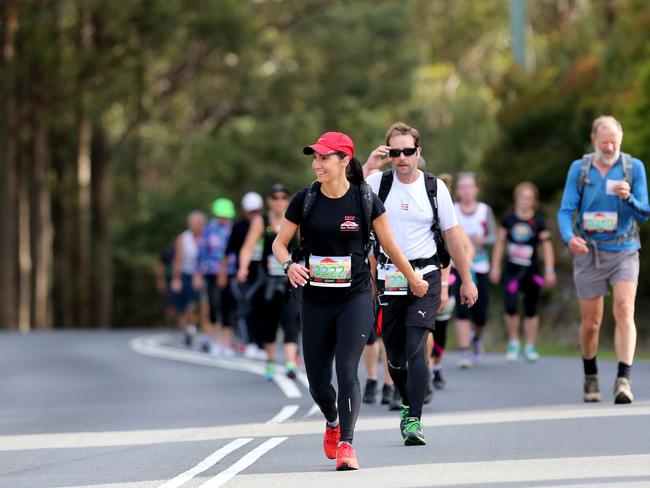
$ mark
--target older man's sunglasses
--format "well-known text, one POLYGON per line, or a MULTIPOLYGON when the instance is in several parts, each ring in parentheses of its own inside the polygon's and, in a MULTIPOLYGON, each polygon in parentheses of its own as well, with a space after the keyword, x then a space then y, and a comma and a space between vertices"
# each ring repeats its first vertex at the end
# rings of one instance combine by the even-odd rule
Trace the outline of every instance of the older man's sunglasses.
POLYGON ((394 158, 399 157, 403 152, 404 156, 412 156, 417 151, 417 147, 413 147, 409 148, 399 149, 393 148, 389 149, 389 156, 394 158))

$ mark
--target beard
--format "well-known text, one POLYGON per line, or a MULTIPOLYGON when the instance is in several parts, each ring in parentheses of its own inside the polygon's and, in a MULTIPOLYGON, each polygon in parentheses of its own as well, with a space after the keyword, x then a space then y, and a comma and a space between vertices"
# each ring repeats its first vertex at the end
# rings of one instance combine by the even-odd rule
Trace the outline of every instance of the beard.
POLYGON ((598 160, 605 165, 610 167, 614 165, 618 160, 620 154, 620 150, 617 150, 614 155, 608 158, 598 149, 595 149, 595 155, 598 160))

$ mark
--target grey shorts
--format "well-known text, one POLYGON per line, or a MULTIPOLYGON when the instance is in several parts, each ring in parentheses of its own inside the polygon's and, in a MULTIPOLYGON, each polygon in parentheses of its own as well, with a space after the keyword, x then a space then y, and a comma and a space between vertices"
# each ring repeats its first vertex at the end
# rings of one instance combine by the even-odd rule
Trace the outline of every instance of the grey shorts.
POLYGON ((638 284, 639 266, 639 254, 637 250, 616 252, 598 251, 600 264, 598 268, 594 251, 590 247, 589 254, 576 254, 573 259, 574 271, 574 279, 579 299, 588 299, 608 295, 608 287, 620 281, 631 281, 638 284))

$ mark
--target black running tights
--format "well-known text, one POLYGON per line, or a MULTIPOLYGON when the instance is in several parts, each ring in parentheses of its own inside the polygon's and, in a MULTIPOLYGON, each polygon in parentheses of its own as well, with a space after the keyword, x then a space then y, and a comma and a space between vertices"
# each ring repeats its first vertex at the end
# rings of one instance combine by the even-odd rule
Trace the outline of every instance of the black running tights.
POLYGON ((341 441, 352 442, 355 426, 361 403, 361 393, 357 372, 362 352, 367 341, 374 318, 370 293, 369 292, 341 303, 316 303, 303 299, 301 310, 303 351, 310 392, 328 422, 334 422, 339 415, 341 430, 341 441), (336 358, 336 373, 338 385, 338 397, 332 385, 332 363, 336 358))
POLYGON ((424 353, 426 342, 430 329, 410 326, 412 327, 400 327, 393 330, 389 337, 384 338, 388 361, 390 375, 399 391, 404 404, 409 406, 410 416, 421 418, 426 387, 429 380, 429 372, 424 353))

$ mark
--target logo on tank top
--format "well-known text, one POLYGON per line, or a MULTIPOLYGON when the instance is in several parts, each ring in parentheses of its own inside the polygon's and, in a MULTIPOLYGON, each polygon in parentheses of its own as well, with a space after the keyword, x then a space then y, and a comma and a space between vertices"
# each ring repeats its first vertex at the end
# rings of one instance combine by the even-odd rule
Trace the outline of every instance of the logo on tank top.
POLYGON ((404 211, 408 211, 409 209, 409 204, 408 202, 403 200, 400 205, 400 209, 404 211))
POLYGON ((359 231, 359 225, 354 221, 356 217, 352 216, 346 216, 344 217, 344 221, 340 226, 340 231, 345 232, 355 232, 359 231))

